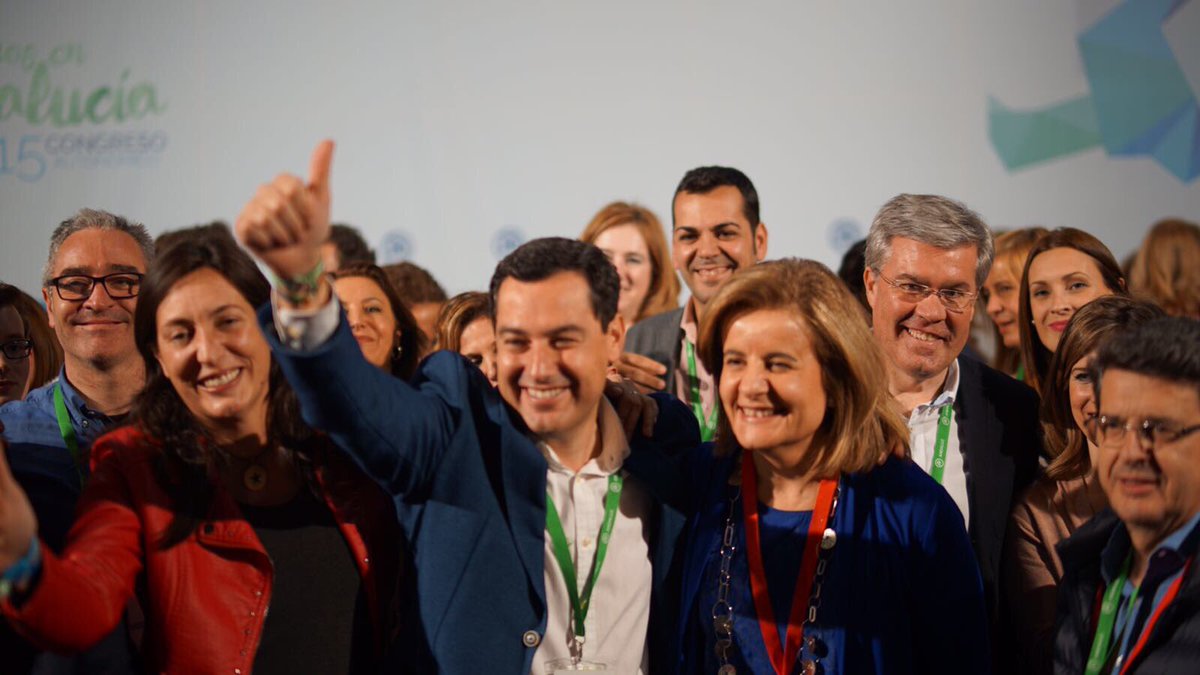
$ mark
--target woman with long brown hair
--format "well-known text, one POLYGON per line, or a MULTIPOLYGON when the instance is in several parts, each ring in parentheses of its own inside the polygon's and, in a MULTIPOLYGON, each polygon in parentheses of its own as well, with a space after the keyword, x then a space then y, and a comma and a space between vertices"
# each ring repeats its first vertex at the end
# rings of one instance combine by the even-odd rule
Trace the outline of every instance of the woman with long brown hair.
POLYGON ((332 274, 334 291, 346 313, 353 334, 368 361, 374 365, 403 379, 411 378, 425 351, 425 337, 412 313, 402 300, 384 271, 374 264, 354 263, 340 268, 332 274))
POLYGON ((268 301, 269 284, 226 229, 182 235, 159 253, 142 285, 134 325, 135 341, 146 365, 147 381, 132 410, 132 423, 97 440, 92 449, 92 473, 78 504, 77 517, 61 555, 39 545, 34 516, 5 462, 0 461, 0 568, 13 583, 0 587, 5 615, 18 631, 43 648, 66 653, 85 649, 110 632, 135 594, 146 616, 143 663, 149 672, 375 672, 394 625, 399 533, 392 506, 374 484, 302 422, 294 395, 284 380, 256 320, 255 307, 268 301))
POLYGON ((1050 673, 1052 664, 1057 588, 1062 578, 1063 568, 1055 546, 1108 505, 1094 470, 1097 449, 1094 425, 1097 409, 1089 365, 1100 346, 1114 335, 1164 314, 1152 304, 1118 296, 1098 298, 1082 307, 1071 319, 1050 362, 1043 385, 1041 414, 1046 451, 1052 458, 1042 477, 1035 481, 1013 511, 1004 567, 1017 654, 1025 673, 1050 673))
POLYGON ((1092 300, 1108 295, 1129 295, 1119 265, 1107 247, 1093 235, 1075 228, 1058 228, 1041 237, 1030 251, 1022 274, 1019 301, 1019 322, 1022 362, 1026 369, 1026 382, 1039 394, 1044 382, 1050 360, 1070 319, 1076 311, 1092 300))
POLYGON ((716 442, 688 458, 698 505, 688 530, 680 635, 683 673, 744 672, 790 674, 816 672, 959 673, 988 671, 987 622, 979 572, 961 514, 946 492, 910 460, 887 456, 896 447, 907 448, 907 428, 889 392, 883 357, 851 294, 831 271, 816 262, 792 259, 759 264, 733 275, 709 304, 698 333, 700 353, 718 386, 722 408, 716 442))

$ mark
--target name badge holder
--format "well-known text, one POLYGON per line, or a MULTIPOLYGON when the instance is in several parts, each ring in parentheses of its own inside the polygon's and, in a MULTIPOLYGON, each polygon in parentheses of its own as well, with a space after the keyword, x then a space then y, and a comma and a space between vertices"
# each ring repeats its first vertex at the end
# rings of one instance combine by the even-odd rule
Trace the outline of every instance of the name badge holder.
POLYGON ((577 660, 571 657, 555 659, 546 663, 546 675, 559 675, 580 672, 609 672, 605 664, 596 662, 577 660))

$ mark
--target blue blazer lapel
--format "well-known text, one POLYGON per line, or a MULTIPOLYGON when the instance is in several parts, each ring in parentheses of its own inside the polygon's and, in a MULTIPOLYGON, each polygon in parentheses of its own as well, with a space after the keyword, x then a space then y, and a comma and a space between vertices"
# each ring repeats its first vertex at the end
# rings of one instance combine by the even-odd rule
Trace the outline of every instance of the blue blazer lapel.
MULTIPOLYGON (((547 468, 545 460, 531 441, 512 423, 501 425, 501 464, 504 506, 517 550, 530 581, 543 608, 547 605, 544 578, 546 474, 547 468)), ((506 407, 502 413, 515 420, 517 415, 506 407)))

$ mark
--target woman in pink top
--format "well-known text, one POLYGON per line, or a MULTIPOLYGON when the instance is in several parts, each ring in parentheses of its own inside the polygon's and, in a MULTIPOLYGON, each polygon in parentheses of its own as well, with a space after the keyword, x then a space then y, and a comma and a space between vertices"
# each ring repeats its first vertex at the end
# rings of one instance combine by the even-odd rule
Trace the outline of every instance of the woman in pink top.
POLYGON ((1004 570, 1013 636, 1023 673, 1052 673, 1052 655, 1058 586, 1064 573, 1055 546, 1108 505, 1094 472, 1096 404, 1089 366, 1100 345, 1114 334, 1163 315, 1162 310, 1151 304, 1116 295, 1091 301, 1076 312, 1063 332, 1058 348, 1049 363, 1043 389, 1041 415, 1047 453, 1053 458, 1042 475, 1029 489, 1014 509, 1008 535, 1004 570))

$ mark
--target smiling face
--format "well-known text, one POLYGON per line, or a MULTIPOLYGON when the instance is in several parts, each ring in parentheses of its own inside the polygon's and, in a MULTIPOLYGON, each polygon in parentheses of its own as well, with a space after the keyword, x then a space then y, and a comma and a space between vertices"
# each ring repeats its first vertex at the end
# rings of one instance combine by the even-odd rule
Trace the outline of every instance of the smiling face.
MULTIPOLYGON (((1200 510, 1200 434, 1194 433, 1173 442, 1147 449, 1139 434, 1127 432, 1119 445, 1101 444, 1098 454, 1099 477, 1113 509, 1131 530, 1135 528, 1164 535, 1180 527, 1200 510)), ((1110 369, 1102 375, 1100 413, 1105 416, 1122 418, 1135 427, 1147 418, 1183 426, 1200 425, 1200 393, 1192 386, 1122 370, 1110 369)))
MULTIPOLYGON (((1093 425, 1098 413, 1095 401, 1094 388, 1089 368, 1097 352, 1093 351, 1079 360, 1072 366, 1068 376, 1068 391, 1069 403, 1073 419, 1077 427, 1094 447, 1096 439, 1093 425)), ((1097 457, 1090 457, 1094 467, 1097 457)))
POLYGON ((652 264, 648 248, 642 234, 635 225, 626 224, 609 228, 598 235, 593 244, 604 253, 616 268, 620 282, 620 294, 618 304, 618 311, 629 324, 637 319, 650 288, 653 275, 652 264))
POLYGON ((986 302, 986 311, 999 331, 1004 346, 1013 349, 1020 348, 1020 335, 1018 325, 1019 280, 1006 265, 995 263, 981 291, 981 296, 986 302))
POLYGON ((794 466, 803 461, 813 438, 826 416, 826 401, 820 366, 804 323, 797 312, 773 309, 755 311, 739 316, 730 323, 723 344, 723 362, 719 385, 720 400, 735 437, 742 448, 770 456, 772 465, 780 468, 794 466))
POLYGON ((520 413, 527 427, 552 446, 573 446, 595 433, 599 401, 604 390, 608 363, 619 357, 623 343, 623 323, 618 315, 607 328, 602 327, 593 309, 587 282, 580 272, 563 271, 540 281, 524 282, 511 278, 505 279, 497 290, 495 307, 498 383, 503 398, 520 413))
POLYGON ((384 370, 390 370, 394 346, 399 335, 396 317, 384 291, 372 278, 351 276, 335 279, 334 288, 340 302, 345 309, 351 330, 368 362, 384 370))
MULTIPOLYGON (((0 349, 0 405, 23 398, 31 366, 32 353, 21 358, 9 358, 0 349)), ((0 346, 11 341, 26 339, 25 324, 15 307, 10 305, 0 307, 0 346)))
POLYGON ((1115 292, 1106 286, 1099 266, 1095 259, 1083 252, 1073 248, 1061 247, 1047 250, 1037 255, 1028 265, 1029 297, 1029 306, 1034 328, 1041 343, 1051 352, 1055 350, 1070 319, 1078 309, 1096 298, 1111 295, 1115 292))
POLYGON ((459 353, 481 369, 493 387, 497 386, 496 352, 496 342, 494 328, 490 319, 483 317, 474 320, 464 328, 460 337, 460 344, 459 353))
POLYGON ((242 294, 220 273, 210 268, 201 268, 177 281, 159 305, 156 315, 156 355, 162 371, 192 415, 222 444, 253 435, 265 441, 271 357, 269 346, 258 327, 254 310, 242 294))
POLYGON ((908 238, 896 237, 891 241, 891 252, 878 273, 868 267, 864 275, 867 296, 872 308, 872 330, 889 362, 889 367, 918 382, 942 374, 963 349, 969 336, 974 304, 959 312, 949 311, 935 293, 918 302, 913 302, 882 278, 880 274, 899 283, 916 283, 936 289, 956 289, 968 292, 975 292, 976 247, 972 245, 943 250, 908 238))
MULTIPOLYGON (((42 290, 48 310, 48 319, 60 342, 69 368, 75 363, 77 368, 84 364, 106 369, 130 359, 139 359, 133 339, 133 319, 137 298, 114 299, 109 296, 103 284, 97 282, 86 300, 62 300, 52 286, 42 290)), ((51 278, 77 274, 98 277, 120 272, 146 273, 146 263, 141 248, 133 237, 121 231, 87 228, 70 235, 61 245, 51 267, 51 278)))
POLYGON ((701 310, 736 270, 753 265, 765 257, 767 249, 767 233, 765 225, 749 223, 743 212, 743 200, 739 190, 732 186, 721 186, 709 192, 700 194, 683 192, 676 195, 674 202, 674 223, 672 247, 673 264, 690 290, 697 309, 701 310))

